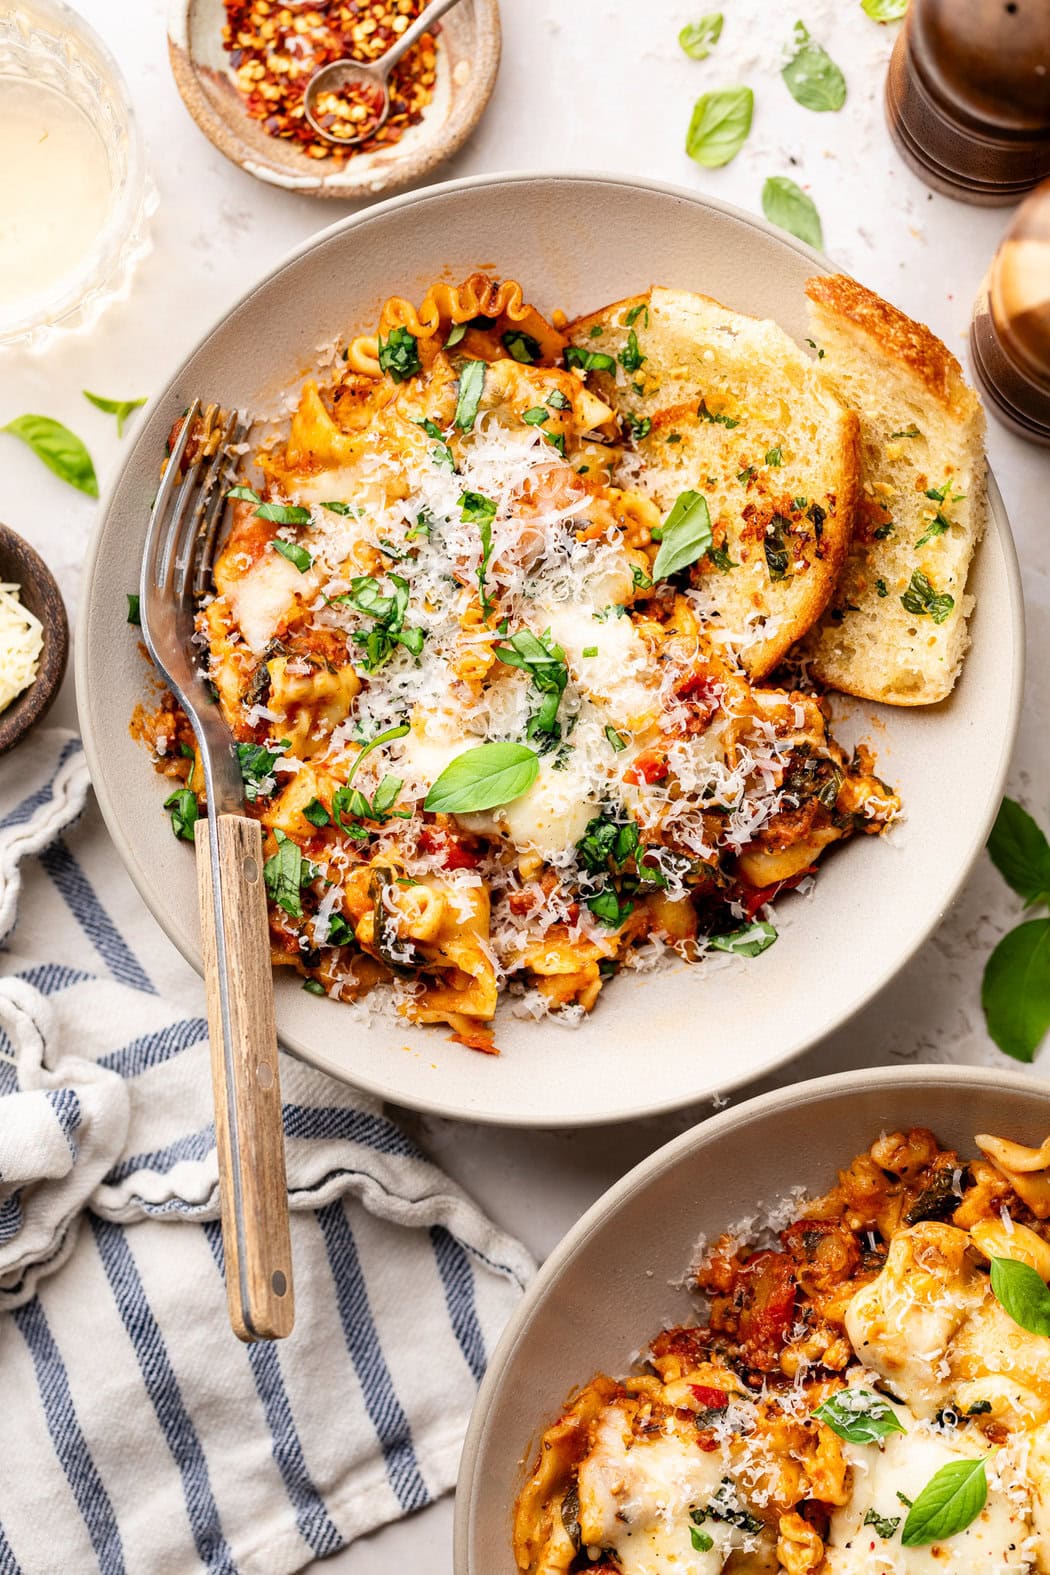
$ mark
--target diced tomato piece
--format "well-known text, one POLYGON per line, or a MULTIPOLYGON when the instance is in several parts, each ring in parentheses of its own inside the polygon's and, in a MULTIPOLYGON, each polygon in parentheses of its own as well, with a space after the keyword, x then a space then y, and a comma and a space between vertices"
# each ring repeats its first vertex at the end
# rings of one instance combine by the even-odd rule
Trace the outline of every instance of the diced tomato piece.
POLYGON ((625 780, 635 785, 639 785, 643 782, 649 786, 666 778, 669 769, 666 760, 652 752, 646 752, 639 756, 633 767, 625 773, 625 780))
POLYGON ((797 887, 804 878, 816 872, 816 866, 812 865, 790 877, 766 887, 757 889, 741 886, 737 898, 744 910, 746 918, 750 921, 764 904, 772 902, 780 892, 797 887))
POLYGON ((690 1391, 703 1409, 716 1410, 724 1409, 728 1404, 728 1393, 721 1389, 703 1385, 690 1385, 690 1391))
POLYGON ((785 1254, 770 1251, 756 1254, 744 1267, 745 1303, 740 1322, 741 1341, 749 1350, 749 1355, 757 1367, 768 1368, 774 1366, 793 1322, 797 1286, 795 1263, 785 1254))
POLYGON ((421 850, 438 856, 443 867, 447 869, 474 869, 480 862, 480 855, 451 834, 432 827, 425 827, 420 836, 419 845, 421 850))

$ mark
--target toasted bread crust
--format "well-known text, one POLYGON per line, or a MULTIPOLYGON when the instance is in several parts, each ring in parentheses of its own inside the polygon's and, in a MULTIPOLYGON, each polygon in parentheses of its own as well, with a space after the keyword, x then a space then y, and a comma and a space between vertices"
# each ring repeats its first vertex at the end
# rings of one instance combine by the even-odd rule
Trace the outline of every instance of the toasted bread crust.
POLYGON ((946 412, 961 421, 970 417, 977 403, 975 395, 966 383, 960 363, 928 327, 917 322, 848 276, 833 275, 812 277, 806 284, 806 295, 815 307, 839 319, 840 324, 871 340, 881 358, 895 361, 921 383, 924 393, 938 402, 946 412))
POLYGON ((618 300, 603 307, 599 310, 572 320, 567 324, 563 332, 570 340, 574 340, 581 330, 587 331, 593 326, 604 326, 612 319, 624 311, 639 305, 647 304, 651 295, 651 288, 636 295, 618 300))

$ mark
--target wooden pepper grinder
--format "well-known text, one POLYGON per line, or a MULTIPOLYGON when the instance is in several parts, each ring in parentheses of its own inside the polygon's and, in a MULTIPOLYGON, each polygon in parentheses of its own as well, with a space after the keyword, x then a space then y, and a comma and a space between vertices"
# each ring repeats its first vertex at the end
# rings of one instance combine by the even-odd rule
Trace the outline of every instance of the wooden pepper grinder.
POLYGON ((891 58, 886 86, 886 107, 890 130, 905 160, 922 181, 944 194, 983 206, 1008 205, 1050 174, 1050 3, 1046 0, 912 0, 891 58))
POLYGON ((1023 437, 1050 445, 1050 180, 1045 181, 1022 203, 997 253, 976 302, 971 325, 971 349, 974 372, 996 414, 1023 437))

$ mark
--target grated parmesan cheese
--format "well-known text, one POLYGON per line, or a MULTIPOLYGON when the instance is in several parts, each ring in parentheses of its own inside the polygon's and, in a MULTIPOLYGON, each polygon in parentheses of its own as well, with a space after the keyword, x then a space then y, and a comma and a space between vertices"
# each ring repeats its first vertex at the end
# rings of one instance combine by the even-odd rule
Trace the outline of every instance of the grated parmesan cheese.
POLYGON ((21 604, 20 585, 13 583, 0 584, 0 712, 35 681, 43 646, 43 629, 38 619, 21 604))

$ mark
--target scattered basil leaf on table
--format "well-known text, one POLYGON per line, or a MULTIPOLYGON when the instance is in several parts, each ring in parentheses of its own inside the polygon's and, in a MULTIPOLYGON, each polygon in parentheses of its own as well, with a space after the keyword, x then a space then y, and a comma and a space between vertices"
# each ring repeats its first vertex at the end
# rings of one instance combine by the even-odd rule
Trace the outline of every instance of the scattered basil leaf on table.
POLYGON ((118 439, 123 437, 124 425, 128 416, 146 403, 146 396, 129 400, 111 400, 84 389, 83 394, 88 401, 102 412, 115 415, 118 439))
POLYGON ((1016 1324, 1031 1333, 1050 1338, 1050 1290, 1036 1269, 1027 1263, 1008 1258, 992 1258, 991 1263, 991 1286, 996 1299, 1016 1324))
POLYGON ((660 546, 652 571, 653 580, 665 579, 692 563, 709 550, 713 542, 708 506, 704 497, 691 489, 680 494, 661 528, 660 546))
POLYGON ((795 51, 782 68, 782 77, 795 100, 805 108, 818 112, 837 111, 844 105, 847 94, 846 82, 841 71, 820 44, 813 42, 805 25, 799 20, 795 25, 792 43, 795 51))
POLYGON ((1050 919, 1042 918, 1023 923, 1007 933, 997 945, 986 965, 982 982, 981 1001, 989 1034, 1002 1051, 1019 1061, 1030 1062, 1050 1026, 1050 919))
POLYGON ((949 1462, 937 1471, 912 1504, 901 1534, 901 1541, 904 1547, 919 1547, 946 1540, 963 1530, 975 1520, 985 1505, 988 1488, 984 1459, 966 1459, 949 1462))
POLYGON ((464 363, 460 373, 458 397, 454 417, 454 424, 462 431, 472 430, 478 411, 486 374, 486 363, 478 360, 472 360, 464 363))
POLYGON ((278 537, 273 539, 272 546, 277 553, 290 562, 302 573, 306 573, 312 565, 312 556, 305 548, 278 537))
POLYGON ((705 93, 696 101, 686 136, 686 153, 697 163, 709 169, 727 165, 741 149, 751 129, 755 95, 749 87, 738 86, 705 93))
POLYGON ((526 792, 536 780, 540 760, 535 751, 521 744, 498 742, 481 744, 455 757, 439 776, 428 792, 423 806, 428 811, 446 813, 469 813, 488 809, 511 802, 526 792))
POLYGON ((866 15, 873 20, 880 23, 887 23, 901 19, 905 15, 908 5, 908 0, 862 0, 862 8, 866 15))
POLYGON ((711 49, 719 40, 723 26, 723 14, 719 12, 705 13, 696 23, 686 24, 678 33, 678 42, 681 48, 689 58, 698 61, 706 59, 710 53, 711 49))
POLYGON ((9 421, 1 430, 20 439, 62 480, 92 497, 98 497, 98 483, 92 459, 82 440, 62 424, 46 416, 35 414, 26 414, 9 421))
POLYGON ((1013 890, 1029 904, 1050 902, 1050 842, 1032 817, 1019 803, 1007 797, 1003 801, 988 841, 988 851, 996 867, 1013 890))
POLYGON ((822 249, 824 243, 820 217, 814 202, 794 181, 784 176, 772 176, 765 181, 762 192, 762 207, 765 217, 771 222, 815 248, 822 249))
POLYGON ((904 1433, 905 1429, 889 1402, 870 1391, 861 1389, 846 1389, 835 1393, 814 1410, 813 1415, 828 1426, 835 1434, 848 1442, 862 1444, 878 1443, 893 1433, 904 1433))

